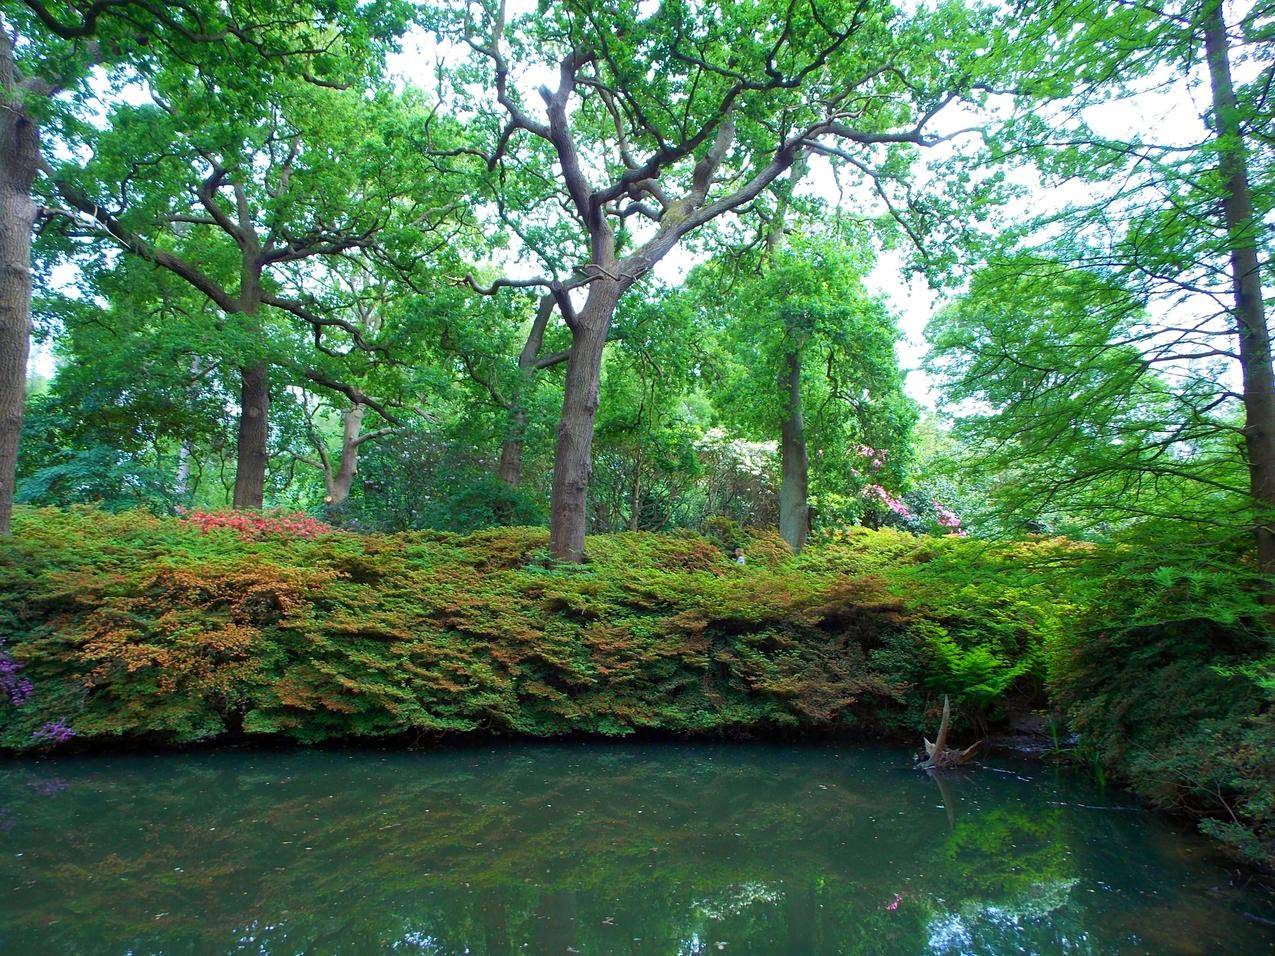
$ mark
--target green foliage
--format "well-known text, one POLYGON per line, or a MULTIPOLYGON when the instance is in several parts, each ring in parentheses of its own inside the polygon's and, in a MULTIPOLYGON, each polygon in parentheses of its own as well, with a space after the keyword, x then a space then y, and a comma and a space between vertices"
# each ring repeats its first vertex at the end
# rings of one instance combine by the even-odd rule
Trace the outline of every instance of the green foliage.
POLYGON ((903 393, 903 377, 895 350, 900 331, 884 302, 869 293, 864 280, 874 261, 866 234, 838 235, 835 230, 814 228, 766 256, 722 257, 695 272, 684 295, 705 314, 701 324, 715 332, 716 377, 710 393, 715 409, 732 434, 765 441, 777 441, 788 412, 786 379, 790 355, 801 361, 800 389, 810 453, 810 481, 818 521, 834 527, 863 515, 859 494, 867 483, 900 484, 909 460, 910 432, 917 416, 914 402, 903 393), (888 450, 878 473, 864 463, 861 447, 888 450))
POLYGON ((183 743, 240 734, 281 736, 308 743, 340 738, 480 733, 624 735, 646 730, 691 734, 865 732, 914 735, 932 729, 941 695, 953 697, 962 735, 1003 718, 1008 701, 1043 706, 1046 688, 1096 764, 1158 804, 1204 816, 1210 831, 1261 858, 1275 826, 1269 785, 1275 653, 1243 551, 1181 538, 1097 546, 1043 538, 1009 544, 861 529, 819 537, 796 558, 774 537, 718 520, 710 534, 629 532, 590 537, 586 565, 558 565, 546 559, 547 533, 539 528, 490 529, 463 536, 432 530, 391 535, 339 532, 256 538, 141 513, 19 508, 19 535, 0 548, 0 631, 33 692, 20 706, 0 705, 0 744, 16 751, 45 745, 33 735, 49 723, 65 720, 81 744, 125 740, 183 743), (745 566, 728 557, 744 547, 745 566))
POLYGON ((440 496, 430 501, 422 510, 421 527, 460 532, 467 532, 504 525, 538 525, 544 523, 545 515, 542 505, 522 489, 508 485, 491 474, 479 474, 468 476, 457 476, 440 496))
POLYGON ((1260 603, 1260 578, 1244 548, 1233 542, 1209 543, 1161 527, 1110 549, 1094 550, 1080 569, 1089 592, 1077 627, 1051 646, 1050 693, 1078 733, 1082 753, 1160 807, 1205 817, 1204 828, 1261 863, 1275 861, 1275 644, 1267 608, 1260 603))
MULTIPOLYGON (((485 731, 542 735, 577 732, 617 735, 648 728, 697 734, 918 728, 930 688, 874 661, 872 654, 887 646, 924 661, 935 626, 919 612, 925 601, 900 596, 928 579, 921 564, 896 579, 888 570, 901 535, 885 532, 830 546, 825 569, 796 565, 773 535, 739 534, 750 560, 741 568, 718 545, 692 534, 627 533, 592 537, 587 566, 557 566, 541 560, 547 533, 533 527, 482 531, 463 537, 432 531, 389 536, 342 533, 246 539, 233 531, 129 513, 77 510, 22 512, 20 535, 4 548, 1 610, 14 656, 36 689, 27 705, 4 712, 3 744, 18 750, 32 745, 31 734, 46 722, 65 717, 81 741, 121 736, 180 743, 238 732, 285 735, 307 743, 337 737, 485 731), (838 567, 859 556, 878 573, 846 576, 838 567)), ((1021 641, 1031 643, 1039 622, 1020 612, 1021 641)), ((934 581, 927 599, 937 606, 943 583, 934 581)))
POLYGON ((956 442, 947 452, 949 474, 981 475, 987 496, 983 508, 985 522, 1014 531, 1043 526, 1070 532, 1101 532, 1150 515, 1203 525, 1241 526, 1248 508, 1248 481, 1235 439, 1234 410, 1219 393, 1221 376, 1214 368, 1191 374, 1160 365, 1172 356, 1149 349, 1159 340, 1138 294, 1120 279, 1049 258, 1021 255, 992 262, 975 276, 969 292, 936 315, 927 332, 932 346, 930 367, 942 383, 947 402, 963 410, 952 429, 956 442))

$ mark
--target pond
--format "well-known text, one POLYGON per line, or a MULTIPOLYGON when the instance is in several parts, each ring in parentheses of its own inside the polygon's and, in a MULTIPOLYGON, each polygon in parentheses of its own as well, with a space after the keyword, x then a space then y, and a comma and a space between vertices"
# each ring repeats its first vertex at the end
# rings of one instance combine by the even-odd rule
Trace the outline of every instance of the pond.
POLYGON ((1071 773, 997 757, 984 769, 939 781, 912 770, 905 750, 857 746, 574 743, 408 752, 354 751, 230 751, 0 763, 0 951, 7 953, 356 953, 369 952, 589 954, 1078 953, 1266 953, 1275 943, 1275 906, 1258 888, 1238 888, 1208 842, 1071 773))

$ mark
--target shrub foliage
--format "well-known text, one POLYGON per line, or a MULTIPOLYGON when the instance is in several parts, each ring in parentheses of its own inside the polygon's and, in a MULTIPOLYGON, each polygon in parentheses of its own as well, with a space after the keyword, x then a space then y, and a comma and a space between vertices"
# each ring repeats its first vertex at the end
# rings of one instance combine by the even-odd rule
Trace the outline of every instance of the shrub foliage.
POLYGON ((951 695, 968 732, 993 724, 1016 706, 1053 704, 1080 734, 1082 754, 1160 804, 1207 815, 1210 830, 1258 857, 1270 857, 1275 816, 1270 785, 1275 739, 1270 635, 1237 556, 1174 566, 1169 545, 1152 555, 1118 543, 1103 547, 1045 538, 1004 543, 860 529, 822 536, 795 558, 769 536, 621 533, 591 537, 585 566, 549 561, 545 530, 504 527, 471 533, 356 534, 293 519, 264 518, 260 526, 73 508, 21 511, 18 535, 0 545, 0 746, 17 752, 111 741, 181 744, 241 735, 285 737, 304 743, 355 737, 399 737, 411 742, 446 734, 744 734, 842 732, 914 735, 933 724, 943 694, 951 695))

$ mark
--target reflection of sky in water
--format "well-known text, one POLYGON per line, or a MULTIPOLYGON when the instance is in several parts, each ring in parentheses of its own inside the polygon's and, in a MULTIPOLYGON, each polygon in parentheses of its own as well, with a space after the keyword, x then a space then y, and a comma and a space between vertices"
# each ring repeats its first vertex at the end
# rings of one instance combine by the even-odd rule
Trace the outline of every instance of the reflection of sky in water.
POLYGON ((404 952, 490 956, 509 954, 772 954, 1028 952, 1262 953, 1270 950, 1272 930, 1245 915, 1275 918, 1269 899, 1231 887, 1209 844, 1086 782, 1045 767, 998 761, 1005 773, 983 771, 937 779, 913 771, 907 752, 871 747, 568 744, 508 746, 423 753, 352 751, 225 752, 46 760, 0 764, 0 952, 404 952))
POLYGON ((727 888, 712 899, 700 900, 693 903, 693 909, 699 914, 711 920, 721 920, 728 916, 737 914, 747 907, 759 902, 775 904, 782 898, 782 893, 763 884, 757 883, 748 883, 727 888))
POLYGON ((967 904, 958 912, 939 913, 927 923, 928 949, 931 953, 942 954, 995 951, 1001 946, 1013 949, 1015 940, 1023 936, 1024 926, 1031 924, 1052 934, 1060 952, 1090 952, 1089 945, 1082 927, 1071 925, 1075 922, 1068 912, 1069 897, 1079 881, 1073 878, 1034 886, 1019 900, 1011 904, 967 904))

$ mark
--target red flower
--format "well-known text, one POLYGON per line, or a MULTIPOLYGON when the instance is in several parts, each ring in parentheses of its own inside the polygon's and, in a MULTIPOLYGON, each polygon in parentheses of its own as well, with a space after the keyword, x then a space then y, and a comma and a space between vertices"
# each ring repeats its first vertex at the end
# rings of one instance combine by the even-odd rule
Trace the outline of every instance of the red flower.
POLYGON ((232 531, 247 540, 264 538, 270 536, 311 538, 336 531, 332 526, 302 513, 269 513, 234 511, 192 511, 179 520, 203 532, 223 529, 232 531))

